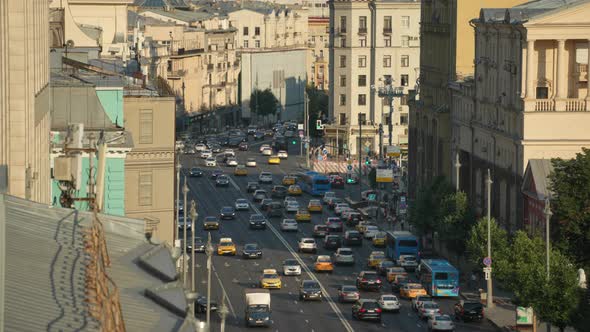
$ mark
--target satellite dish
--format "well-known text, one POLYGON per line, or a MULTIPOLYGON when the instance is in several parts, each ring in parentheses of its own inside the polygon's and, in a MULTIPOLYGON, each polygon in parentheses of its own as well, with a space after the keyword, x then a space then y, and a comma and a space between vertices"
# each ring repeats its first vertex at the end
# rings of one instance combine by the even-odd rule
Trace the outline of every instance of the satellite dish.
POLYGON ((70 48, 74 47, 75 45, 74 41, 70 39, 70 40, 67 41, 66 44, 67 47, 70 48))

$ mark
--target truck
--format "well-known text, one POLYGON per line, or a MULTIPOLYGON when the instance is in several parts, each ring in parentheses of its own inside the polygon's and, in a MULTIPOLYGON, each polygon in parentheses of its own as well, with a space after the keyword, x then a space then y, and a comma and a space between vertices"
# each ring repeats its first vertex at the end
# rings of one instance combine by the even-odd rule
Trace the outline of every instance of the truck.
POLYGON ((246 326, 271 326, 271 301, 269 289, 246 289, 245 292, 246 305, 245 312, 245 320, 246 326))

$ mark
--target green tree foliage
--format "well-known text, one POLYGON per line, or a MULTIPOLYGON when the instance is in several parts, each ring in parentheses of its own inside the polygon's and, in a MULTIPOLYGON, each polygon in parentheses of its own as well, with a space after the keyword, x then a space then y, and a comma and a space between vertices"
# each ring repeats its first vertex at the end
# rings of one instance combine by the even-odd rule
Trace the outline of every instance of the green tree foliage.
POLYGON ((453 192, 442 198, 439 207, 440 211, 438 214, 442 217, 435 226, 441 239, 445 241, 445 244, 449 250, 456 253, 460 256, 466 251, 466 241, 469 235, 469 232, 474 223, 475 217, 470 208, 467 195, 463 192, 453 192))
POLYGON ((309 85, 305 88, 309 99, 309 107, 308 111, 309 115, 309 120, 310 136, 318 136, 318 131, 316 128, 316 121, 327 115, 328 107, 328 96, 324 90, 318 90, 315 86, 309 85))
POLYGON ((442 211, 440 208, 440 203, 444 198, 453 193, 453 189, 450 183, 443 177, 436 177, 431 184, 423 187, 418 191, 415 202, 410 208, 409 221, 414 227, 420 235, 432 234, 437 228, 437 223, 443 218, 442 211))
POLYGON ((558 222, 557 227, 553 227, 552 232, 557 245, 561 249, 568 255, 571 260, 588 269, 590 264, 590 150, 584 147, 582 153, 578 153, 575 158, 570 160, 552 159, 554 170, 549 177, 551 181, 550 187, 553 192, 552 202, 552 208, 554 215, 554 220, 558 222))
POLYGON ((376 168, 371 168, 370 173, 369 171, 368 178, 369 184, 372 189, 374 189, 377 187, 376 176, 376 168))
POLYGON ((250 100, 249 105, 251 110, 259 116, 266 118, 267 116, 275 114, 279 106, 279 102, 272 92, 269 88, 263 90, 255 89, 250 96, 250 100))
MULTIPOLYGON (((493 273, 498 275, 503 280, 507 274, 507 270, 506 251, 508 247, 508 236, 506 231, 498 225, 494 218, 490 219, 491 254, 493 262, 493 273)), ((487 218, 480 218, 470 230, 466 245, 469 259, 475 264, 483 267, 482 259, 488 256, 487 252, 488 226, 487 218)))

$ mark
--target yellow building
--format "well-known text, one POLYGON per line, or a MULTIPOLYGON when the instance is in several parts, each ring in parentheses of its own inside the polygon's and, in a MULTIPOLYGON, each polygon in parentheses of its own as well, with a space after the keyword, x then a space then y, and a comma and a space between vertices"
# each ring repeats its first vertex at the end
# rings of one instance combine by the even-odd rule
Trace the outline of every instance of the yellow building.
POLYGON ((329 60, 329 17, 308 17, 308 41, 307 45, 309 50, 307 58, 307 66, 309 83, 322 90, 327 90, 329 86, 328 76, 329 60))

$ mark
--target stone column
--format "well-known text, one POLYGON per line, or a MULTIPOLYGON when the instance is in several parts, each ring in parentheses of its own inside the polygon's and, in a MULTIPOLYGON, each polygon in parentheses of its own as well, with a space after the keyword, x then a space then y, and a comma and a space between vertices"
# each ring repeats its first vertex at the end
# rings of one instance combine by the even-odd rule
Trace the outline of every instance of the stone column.
POLYGON ((534 79, 533 73, 534 74, 533 66, 534 56, 534 44, 535 40, 527 40, 527 52, 526 75, 526 94, 525 99, 534 99, 536 98, 535 94, 534 79))
POLYGON ((556 78, 557 86, 557 92, 556 99, 563 99, 567 98, 567 78, 568 74, 565 50, 565 40, 563 39, 558 40, 557 65, 557 80, 556 78))
MULTIPOLYGON (((590 39, 586 42, 588 42, 587 51, 588 49, 587 64, 587 68, 586 76, 587 74, 587 79, 590 79, 590 39)), ((586 97, 587 103, 587 111, 589 106, 588 100, 590 100, 590 84, 587 84, 587 93, 586 97)))

